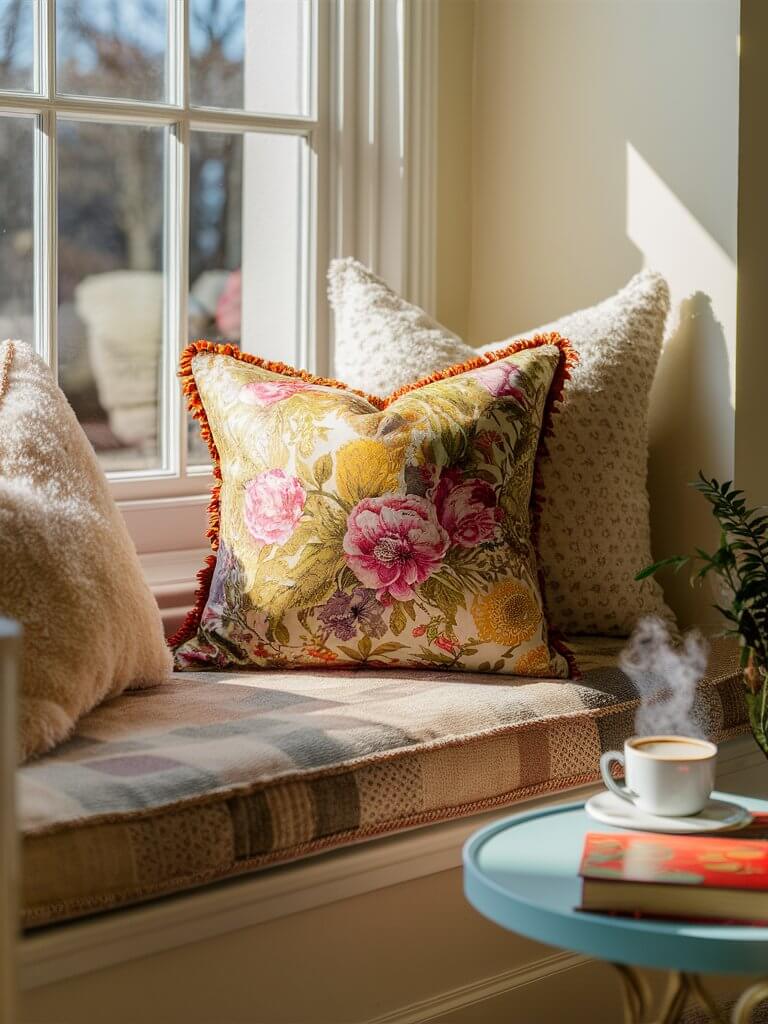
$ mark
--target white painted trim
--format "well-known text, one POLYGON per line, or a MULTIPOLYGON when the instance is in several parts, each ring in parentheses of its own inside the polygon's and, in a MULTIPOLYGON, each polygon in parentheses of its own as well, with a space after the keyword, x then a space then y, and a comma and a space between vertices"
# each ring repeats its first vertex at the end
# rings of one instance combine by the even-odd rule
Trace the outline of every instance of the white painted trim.
POLYGON ((456 1011, 474 1006, 527 985, 545 980, 590 962, 589 958, 578 954, 563 952, 552 954, 486 978, 450 990, 435 997, 419 1001, 368 1020, 365 1024, 422 1024, 456 1011))
POLYGON ((15 779, 17 756, 17 735, 16 690, 21 631, 17 624, 7 619, 0 619, 0 1024, 14 1024, 17 982, 18 920, 18 893, 20 881, 18 870, 18 842, 15 807, 15 779))
POLYGON ((332 218, 331 254, 350 255, 362 260, 399 292, 429 308, 435 304, 436 199, 434 186, 437 152, 438 3, 431 0, 387 0, 335 0, 332 38, 336 78, 332 110, 333 156, 337 185, 332 218))
MULTIPOLYGON (((381 91, 381 70, 384 57, 381 42, 381 11, 380 0, 359 0, 354 9, 355 66, 354 89, 355 141, 353 179, 354 210, 353 249, 338 253, 354 255, 376 271, 381 271, 379 257, 379 243, 381 212, 379 197, 381 154, 381 127, 382 114, 381 91)), ((350 97, 350 89, 344 89, 344 101, 350 97)))
MULTIPOLYGON (((37 107, 35 111, 34 190, 34 339, 36 350, 56 374, 58 365, 57 345, 58 301, 58 215, 57 192, 57 126, 55 112, 37 107)), ((38 13, 38 36, 36 42, 37 84, 48 102, 55 93, 56 83, 56 62, 55 53, 56 37, 55 10, 53 4, 43 3, 38 13)))
POLYGON ((202 568, 205 557, 210 553, 210 549, 197 548, 174 551, 147 553, 139 556, 145 579, 156 597, 178 596, 187 593, 192 593, 196 587, 196 574, 202 568))
POLYGON ((186 495, 135 499, 117 500, 118 507, 124 514, 131 511, 155 511, 176 510, 187 507, 197 507, 210 502, 210 494, 206 491, 186 495))
POLYGON ((141 500, 117 502, 135 545, 140 554, 161 552, 172 557, 180 550, 201 550, 208 547, 206 536, 208 525, 207 510, 210 500, 210 493, 197 494, 172 498, 157 498, 141 500))
POLYGON ((356 0, 334 0, 331 6, 329 34, 331 79, 329 83, 330 97, 330 196, 329 243, 331 257, 354 253, 356 241, 356 205, 357 125, 358 91, 357 67, 358 63, 358 8, 356 0))
POLYGON ((317 121, 314 117, 302 115, 273 115, 243 110, 201 106, 188 107, 181 103, 149 102, 85 96, 59 95, 54 99, 49 96, 5 91, 0 96, 0 110, 8 112, 55 112, 65 117, 88 121, 156 126, 173 125, 183 119, 188 121, 193 128, 202 130, 243 132, 251 130, 307 135, 317 121))
POLYGON ((194 603, 198 585, 197 574, 204 564, 205 559, 210 553, 210 548, 192 548, 183 550, 148 553, 139 556, 145 579, 159 607, 165 635, 170 637, 178 630, 194 603))
POLYGON ((439 3, 434 0, 405 0, 405 29, 404 94, 405 132, 404 177, 406 197, 406 229, 404 233, 404 289, 406 297, 434 315, 436 296, 437 194, 436 188, 438 140, 437 136, 439 3))

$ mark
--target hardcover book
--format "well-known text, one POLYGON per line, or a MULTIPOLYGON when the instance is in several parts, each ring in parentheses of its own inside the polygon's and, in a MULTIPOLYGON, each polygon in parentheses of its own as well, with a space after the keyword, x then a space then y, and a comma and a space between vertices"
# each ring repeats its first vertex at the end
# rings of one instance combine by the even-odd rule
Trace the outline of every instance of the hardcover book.
POLYGON ((583 881, 581 909, 598 912, 756 923, 768 923, 768 843, 767 839, 741 838, 746 833, 751 836, 765 835, 768 816, 760 815, 761 819, 737 834, 725 836, 666 835, 650 833, 588 833, 579 871, 583 881))

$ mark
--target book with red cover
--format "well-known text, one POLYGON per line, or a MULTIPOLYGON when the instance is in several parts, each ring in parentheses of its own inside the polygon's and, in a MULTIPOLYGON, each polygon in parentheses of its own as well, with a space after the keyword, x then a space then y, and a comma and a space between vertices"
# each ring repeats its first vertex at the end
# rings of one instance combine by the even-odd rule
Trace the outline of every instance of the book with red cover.
POLYGON ((763 820, 737 833, 714 836, 673 835, 650 833, 587 833, 580 869, 582 880, 582 909, 590 911, 664 917, 760 923, 768 922, 768 840, 741 837, 767 834, 768 816, 760 815, 763 820))

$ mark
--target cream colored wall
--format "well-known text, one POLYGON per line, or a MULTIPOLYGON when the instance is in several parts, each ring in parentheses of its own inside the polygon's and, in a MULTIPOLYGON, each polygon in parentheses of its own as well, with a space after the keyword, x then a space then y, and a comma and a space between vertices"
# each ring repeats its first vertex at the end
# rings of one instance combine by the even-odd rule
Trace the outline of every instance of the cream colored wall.
POLYGON ((765 57, 768 44, 768 4, 763 0, 742 0, 741 31, 739 143, 739 265, 738 288, 738 349, 736 395, 736 478, 755 502, 768 503, 768 403, 765 398, 768 372, 768 249, 765 244, 768 231, 768 189, 766 185, 766 167, 768 163, 768 135, 765 129, 765 109, 768 92, 768 62, 765 57))
MULTIPOLYGON (((650 484, 655 555, 670 554, 712 540, 711 520, 701 499, 684 485, 702 468, 712 475, 733 475, 736 317, 736 246, 738 158, 738 0, 475 0, 472 37, 461 37, 474 51, 473 108, 467 150, 471 150, 471 280, 468 316, 468 340, 482 344, 532 327, 610 295, 646 264, 661 270, 670 281, 678 325, 667 340, 653 397, 650 484)), ((685 622, 711 620, 708 591, 692 592, 683 577, 665 580, 669 598, 685 622)), ((466 261, 464 244, 459 254, 440 253, 438 281, 445 272, 447 290, 466 261)), ((440 123, 455 154, 464 149, 456 137, 467 119, 452 123, 444 111, 440 123)), ((440 220, 452 217, 454 184, 450 175, 440 190, 440 220)), ((444 298, 437 313, 460 331, 462 314, 444 298)), ((456 0, 443 0, 440 16, 456 21, 456 0)), ((455 38, 440 54, 456 65, 455 38)))

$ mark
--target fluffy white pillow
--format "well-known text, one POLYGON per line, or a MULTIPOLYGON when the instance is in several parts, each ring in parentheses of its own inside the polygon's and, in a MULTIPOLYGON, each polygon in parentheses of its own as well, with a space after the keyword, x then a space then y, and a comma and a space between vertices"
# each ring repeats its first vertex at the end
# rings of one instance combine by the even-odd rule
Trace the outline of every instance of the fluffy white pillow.
MULTIPOLYGON (((566 633, 628 634, 640 616, 652 614, 674 621, 656 581, 633 582, 636 571, 651 561, 649 511, 647 489, 648 397, 660 352, 669 304, 669 290, 662 276, 646 269, 634 277, 618 294, 600 304, 531 331, 529 335, 553 330, 570 340, 581 358, 565 388, 564 402, 548 443, 549 456, 541 465, 539 549, 552 624, 566 633)), ((449 366, 509 344, 510 338, 474 349, 418 308, 402 300, 387 285, 354 259, 334 260, 329 271, 329 296, 335 314, 336 374, 347 385, 379 396, 449 366)))
POLYGON ((171 666, 158 608, 145 582, 134 547, 94 452, 49 370, 27 345, 11 340, 0 344, 0 614, 20 621, 24 627, 19 715, 19 751, 21 761, 50 749, 69 735, 78 718, 104 699, 128 688, 151 686, 167 680, 171 666))

